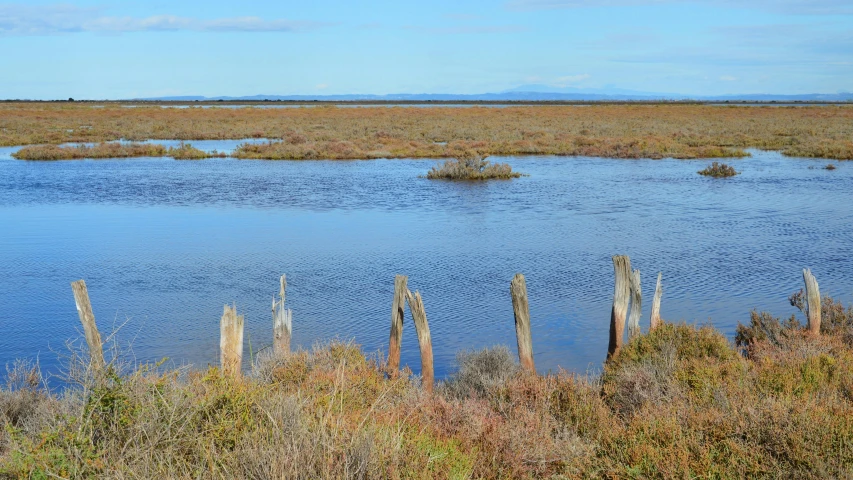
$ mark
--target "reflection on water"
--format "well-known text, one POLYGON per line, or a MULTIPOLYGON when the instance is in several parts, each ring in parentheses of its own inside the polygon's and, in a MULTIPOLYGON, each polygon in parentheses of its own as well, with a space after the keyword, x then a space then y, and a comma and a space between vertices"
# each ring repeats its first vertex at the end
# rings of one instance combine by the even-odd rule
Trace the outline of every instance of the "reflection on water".
MULTIPOLYGON (((448 373, 457 350, 497 344, 515 345, 509 282, 517 271, 527 276, 537 367, 543 371, 560 367, 581 371, 604 360, 613 284, 611 254, 628 253, 643 275, 643 292, 652 292, 657 271, 664 272, 663 318, 674 321, 711 322, 728 333, 756 307, 782 316, 794 313, 785 297, 801 287, 801 268, 812 267, 824 292, 850 301, 853 290, 853 211, 849 207, 853 166, 842 162, 836 171, 821 170, 826 161, 784 158, 776 153, 756 153, 753 158, 730 161, 744 174, 724 181, 696 175, 707 161, 535 157, 502 159, 530 177, 486 183, 456 183, 421 179, 434 160, 318 161, 258 161, 215 159, 193 162, 153 159, 46 162, 0 161, 0 302, 4 307, 4 334, 0 340, 0 362, 37 355, 45 369, 56 369, 56 353, 66 339, 80 335, 69 281, 86 278, 100 329, 126 323, 118 336, 140 360, 170 359, 201 366, 217 361, 219 321, 223 304, 234 302, 245 315, 253 353, 271 342, 271 300, 280 274, 288 274, 288 301, 294 312, 294 343, 304 346, 330 338, 353 339, 370 351, 387 348, 394 274, 409 274, 409 287, 422 293, 432 332, 438 376, 448 373)), ((402 358, 417 371, 419 364, 415 330, 407 317, 402 358)), ((648 323, 648 300, 642 322, 648 323)))

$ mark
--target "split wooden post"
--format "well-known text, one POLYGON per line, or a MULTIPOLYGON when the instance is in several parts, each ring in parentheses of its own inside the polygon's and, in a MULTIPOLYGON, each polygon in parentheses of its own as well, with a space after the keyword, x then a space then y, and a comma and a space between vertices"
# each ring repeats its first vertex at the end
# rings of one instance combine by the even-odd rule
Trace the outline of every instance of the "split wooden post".
POLYGON ((631 304, 628 322, 628 336, 630 340, 641 334, 641 330, 639 322, 641 316, 642 304, 641 277, 639 270, 633 270, 631 276, 631 282, 630 286, 631 290, 631 304))
POLYGON ((821 319, 821 300, 818 283, 816 279, 812 274, 809 269, 804 269, 803 274, 805 285, 808 325, 808 329, 811 334, 820 335, 821 319))
POLYGON ((395 275, 395 285, 391 316, 391 321, 387 367, 388 372, 391 376, 395 376, 399 371, 405 302, 406 302, 407 282, 407 276, 401 275, 395 275))
POLYGON ((280 291, 278 300, 273 296, 272 304, 273 326, 274 339, 273 346, 275 355, 284 355, 290 352, 290 347, 292 335, 292 310, 285 308, 286 286, 286 275, 280 276, 280 291))
POLYGON ((517 341, 519 360, 523 368, 531 372, 535 372, 535 368, 533 356, 529 306, 527 294, 525 277, 519 273, 514 276, 511 282, 511 293, 515 322, 517 341))
POLYGON ((626 317, 630 296, 630 285, 631 267, 629 257, 624 255, 617 255, 612 257, 615 275, 615 284, 610 326, 610 331, 608 351, 608 359, 618 354, 624 342, 624 333, 626 317))
POLYGON ((409 307, 416 329, 420 349, 421 361, 421 371, 423 386, 429 392, 433 392, 434 378, 434 368, 433 355, 430 331, 424 307, 420 293, 417 290, 413 295, 407 288, 406 296, 409 307))
POLYGON ((659 272, 653 300, 652 304, 650 320, 650 327, 649 331, 651 331, 658 327, 661 323, 660 312, 660 308, 662 293, 662 272, 659 272))
POLYGON ((220 362, 223 373, 236 377, 241 375, 243 348, 244 324, 244 316, 237 314, 236 306, 230 307, 225 304, 223 314, 220 325, 221 329, 220 348, 220 362))
POLYGON ((102 370, 105 365, 101 338, 95 322, 95 318, 92 309, 85 281, 81 279, 77 281, 71 282, 71 285, 75 300, 76 306, 80 320, 83 326, 85 336, 88 346, 90 358, 90 364, 93 370, 97 372, 102 370))

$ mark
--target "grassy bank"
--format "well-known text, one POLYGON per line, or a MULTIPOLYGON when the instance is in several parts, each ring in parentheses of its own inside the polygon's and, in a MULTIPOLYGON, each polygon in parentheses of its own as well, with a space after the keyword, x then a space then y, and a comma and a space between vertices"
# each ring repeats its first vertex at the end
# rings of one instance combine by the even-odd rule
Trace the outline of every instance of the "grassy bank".
POLYGON ((57 160, 90 159, 128 158, 139 157, 161 157, 166 156, 181 160, 191 160, 226 156, 220 153, 208 153, 198 149, 189 144, 182 143, 177 147, 166 148, 162 145, 146 143, 124 143, 111 142, 91 145, 70 145, 66 146, 50 145, 43 145, 25 146, 11 155, 15 158, 22 160, 57 160))
POLYGON ((166 109, 158 107, 124 108, 112 105, 95 108, 89 105, 2 103, 0 107, 0 145, 58 144, 65 142, 101 142, 121 139, 140 140, 163 138, 180 140, 268 138, 274 142, 258 145, 245 145, 234 153, 238 158, 295 159, 452 158, 470 149, 482 155, 523 155, 530 154, 581 155, 617 158, 708 158, 744 156, 744 148, 779 150, 787 155, 839 159, 853 159, 853 106, 793 107, 728 107, 691 105, 516 106, 504 108, 340 108, 332 107, 272 109, 249 108, 237 109, 166 109))
POLYGON ((634 340, 595 378, 561 372, 542 376, 523 374, 505 347, 459 354, 459 370, 430 395, 421 389, 416 376, 387 379, 380 361, 366 357, 356 345, 336 343, 281 358, 264 357, 243 380, 225 379, 215 367, 202 371, 161 371, 149 366, 110 374, 98 382, 78 367, 69 369, 77 386, 58 396, 43 391, 37 370, 21 365, 10 371, 8 386, 0 392, 0 475, 16 478, 351 478, 790 478, 847 477, 853 468, 853 311, 826 300, 823 336, 807 336, 795 320, 783 321, 755 312, 733 342, 712 328, 669 324, 634 340))
POLYGON ((75 145, 69 146, 47 145, 26 146, 11 155, 15 158, 22 160, 55 160, 88 159, 123 158, 140 157, 159 157, 167 155, 168 150, 161 145, 142 143, 130 143, 126 144, 114 143, 102 143, 93 145, 75 145))

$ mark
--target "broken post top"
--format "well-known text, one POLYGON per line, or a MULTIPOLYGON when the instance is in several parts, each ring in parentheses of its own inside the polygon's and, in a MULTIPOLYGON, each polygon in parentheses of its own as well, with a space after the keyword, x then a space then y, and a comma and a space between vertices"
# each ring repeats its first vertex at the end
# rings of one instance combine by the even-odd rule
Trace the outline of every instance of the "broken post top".
POLYGON ((90 363, 95 370, 101 370, 105 363, 103 354, 102 341, 96 325, 85 281, 81 279, 77 281, 71 282, 72 289, 79 318, 82 324, 90 355, 90 363))
POLYGON ((535 367, 532 348, 532 340, 529 307, 525 278, 523 274, 518 273, 513 278, 510 286, 510 290, 515 320, 517 343, 520 364, 529 372, 535 372, 535 367))
POLYGON ((401 275, 396 275, 394 282, 394 294, 392 303, 391 320, 391 324, 389 338, 389 349, 387 365, 388 372, 393 376, 397 374, 399 367, 400 361, 404 311, 406 301, 407 283, 407 276, 401 275))
POLYGON ((806 311, 808 319, 808 329, 812 334, 819 335, 821 326, 821 301, 818 283, 816 279, 809 269, 803 269, 803 276, 805 285, 806 301, 806 311))
POLYGON ((613 303, 611 311, 610 327, 608 349, 608 358, 611 358, 617 354, 623 345, 625 325, 631 290, 630 286, 631 282, 631 266, 629 257, 625 255, 616 255, 612 257, 615 276, 613 303))
POLYGON ((612 257, 616 279, 614 293, 614 299, 619 298, 620 300, 624 297, 627 298, 630 294, 630 280, 632 272, 630 258, 626 255, 616 255, 612 257))

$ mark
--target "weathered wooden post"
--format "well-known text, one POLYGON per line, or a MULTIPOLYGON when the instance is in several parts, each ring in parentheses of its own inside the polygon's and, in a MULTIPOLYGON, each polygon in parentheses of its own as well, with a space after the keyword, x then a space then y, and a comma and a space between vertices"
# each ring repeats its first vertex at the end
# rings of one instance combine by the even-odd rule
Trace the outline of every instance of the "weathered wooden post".
POLYGON ((71 285, 79 317, 82 324, 89 351, 90 359, 90 364, 93 370, 97 372, 101 371, 105 365, 101 338, 95 322, 95 318, 92 309, 85 281, 81 279, 77 281, 71 282, 71 285))
POLYGON ((820 335, 821 319, 821 300, 818 283, 816 279, 812 274, 809 269, 804 269, 803 272, 805 287, 808 323, 808 330, 811 334, 820 335))
POLYGON ((608 359, 616 355, 620 351, 624 341, 624 332, 626 317, 630 296, 630 285, 631 267, 629 257, 624 255, 617 255, 612 257, 615 274, 615 282, 614 295, 611 316, 608 352, 608 359))
POLYGON ((286 286, 286 275, 280 276, 280 289, 278 301, 273 295, 272 305, 273 323, 274 343, 273 343, 275 355, 284 355, 290 352, 290 348, 292 333, 292 310, 285 308, 286 286))
POLYGON ((421 358, 423 386, 429 392, 433 392, 434 378, 434 373, 433 356, 431 338, 428 322, 420 293, 417 290, 413 295, 407 288, 406 296, 410 311, 416 328, 420 351, 421 358))
POLYGON ((535 368, 532 349, 532 340, 530 322, 529 306, 527 294, 525 277, 519 273, 514 276, 511 282, 511 293, 515 322, 517 341, 519 360, 523 368, 531 372, 535 372, 535 368))
POLYGON ((221 329, 220 350, 220 362, 223 373, 236 377, 241 375, 243 348, 244 324, 244 316, 237 314, 236 306, 232 307, 225 305, 223 314, 220 325, 221 329))
POLYGON ((400 363, 401 347, 404 313, 404 309, 406 300, 407 284, 407 277, 402 275, 395 275, 395 285, 394 296, 392 305, 388 360, 387 365, 388 372, 391 376, 395 376, 398 372, 400 363))
POLYGON ((630 278, 631 300, 630 312, 628 322, 628 336, 630 340, 641 334, 641 331, 639 321, 641 315, 642 303, 641 278, 639 270, 633 270, 630 278))
POLYGON ((649 331, 652 331, 659 326, 661 322, 660 313, 660 308, 662 293, 662 272, 659 272, 658 276, 651 310, 650 323, 650 327, 649 331))

